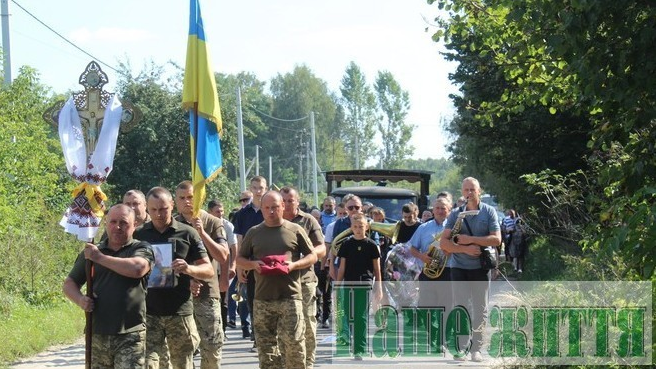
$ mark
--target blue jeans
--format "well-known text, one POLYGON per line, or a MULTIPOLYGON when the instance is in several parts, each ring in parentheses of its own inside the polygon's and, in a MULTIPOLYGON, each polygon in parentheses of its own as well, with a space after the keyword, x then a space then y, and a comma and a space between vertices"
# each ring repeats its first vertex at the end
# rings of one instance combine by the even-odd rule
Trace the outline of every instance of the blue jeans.
POLYGON ((228 321, 235 322, 236 320, 237 307, 237 303, 232 299, 232 295, 236 292, 236 285, 238 278, 236 277, 234 278, 233 278, 229 286, 229 289, 227 294, 228 306, 228 321))
POLYGON ((236 321, 236 314, 239 313, 240 321, 241 326, 243 333, 250 332, 250 323, 248 306, 246 300, 246 287, 244 283, 240 285, 240 293, 243 299, 240 303, 238 303, 232 299, 232 295, 236 292, 236 287, 238 279, 236 276, 232 281, 229 287, 228 293, 230 297, 228 297, 228 321, 236 321))

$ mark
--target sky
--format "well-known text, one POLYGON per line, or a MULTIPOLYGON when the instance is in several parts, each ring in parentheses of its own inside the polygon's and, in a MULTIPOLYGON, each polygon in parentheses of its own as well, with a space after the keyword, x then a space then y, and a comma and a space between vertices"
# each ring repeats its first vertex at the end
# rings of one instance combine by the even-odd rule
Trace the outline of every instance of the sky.
MULTIPOLYGON (((414 159, 449 157, 446 148, 449 138, 442 128, 442 122, 455 114, 448 94, 458 93, 458 89, 450 83, 447 75, 455 70, 455 64, 446 62, 440 54, 441 46, 431 40, 438 8, 422 0, 341 0, 321 1, 299 0, 258 1, 248 0, 200 0, 206 37, 215 71, 228 74, 246 71, 254 73, 260 80, 268 81, 273 77, 292 72, 295 65, 305 65, 327 83, 329 89, 337 93, 346 68, 352 60, 359 66, 372 86, 378 71, 390 71, 404 90, 409 92, 411 106, 406 122, 416 126, 410 143, 415 147, 414 159)), ((108 65, 116 68, 120 62, 129 62, 135 74, 151 61, 160 66, 172 61, 184 67, 189 17, 189 0, 58 0, 8 0, 12 77, 16 76, 21 65, 28 65, 38 70, 41 82, 57 93, 82 90, 77 78, 92 59, 59 37, 21 9, 20 5, 41 21, 101 62, 101 67, 111 82, 104 88, 112 93, 117 74, 108 65)))

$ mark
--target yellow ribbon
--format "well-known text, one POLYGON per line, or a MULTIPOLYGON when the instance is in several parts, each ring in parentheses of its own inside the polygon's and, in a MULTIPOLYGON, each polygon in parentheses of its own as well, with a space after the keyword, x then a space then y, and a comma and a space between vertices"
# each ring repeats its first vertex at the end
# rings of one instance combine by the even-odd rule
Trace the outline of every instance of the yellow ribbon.
POLYGON ((75 198, 84 192, 84 195, 87 199, 90 205, 92 211, 97 217, 101 218, 104 214, 104 206, 103 201, 106 201, 108 199, 106 195, 101 190, 99 185, 90 184, 87 182, 83 182, 78 185, 72 192, 73 197, 75 198))

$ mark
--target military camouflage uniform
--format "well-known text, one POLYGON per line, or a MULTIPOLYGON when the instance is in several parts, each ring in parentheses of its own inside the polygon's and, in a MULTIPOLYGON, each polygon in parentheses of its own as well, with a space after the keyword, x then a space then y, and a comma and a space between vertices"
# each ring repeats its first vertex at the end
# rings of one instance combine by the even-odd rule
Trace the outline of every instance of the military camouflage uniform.
MULTIPOLYGON (((159 363, 159 359, 163 357, 169 357, 169 349, 171 353, 180 353, 193 352, 198 346, 200 339, 194 319, 192 315, 182 316, 165 316, 147 315, 147 357, 148 369, 169 369, 159 363), (175 341, 171 339, 165 340, 166 336, 167 338, 176 337, 175 341)), ((194 369, 193 355, 170 355, 170 363, 174 369, 194 369)))
POLYGON ((200 339, 201 365, 201 369, 217 369, 220 367, 222 348, 224 340, 219 299, 210 297, 202 297, 198 298, 194 298, 194 315, 200 339))
MULTIPOLYGON (((145 368, 146 312, 146 297, 147 275, 140 278, 133 278, 124 276, 100 264, 94 264, 95 275, 94 279, 95 299, 93 315, 93 330, 91 351, 93 368, 145 368)), ((97 246, 103 254, 118 258, 131 258, 140 257, 146 259, 152 267, 154 260, 153 252, 150 245, 142 241, 132 240, 118 250, 114 250, 108 246, 108 240, 104 240, 97 246)), ((68 278, 80 287, 86 283, 85 265, 87 261, 82 251, 78 256, 68 278)))
MULTIPOLYGON (((303 313, 302 290, 299 270, 293 270, 286 274, 265 275, 255 272, 255 294, 253 314, 253 324, 256 334, 258 349, 258 357, 261 369, 272 368, 306 368, 305 325, 303 313), (281 346, 285 346, 284 361, 284 367, 278 346, 279 342, 281 346)), ((275 227, 268 227, 265 222, 253 227, 245 235, 238 254, 243 258, 261 260, 264 256, 273 255, 291 254, 291 261, 300 260, 301 254, 310 255, 314 250, 311 242, 303 228, 296 224, 283 220, 282 225, 275 227)))
POLYGON ((316 296, 317 281, 312 282, 305 282, 301 284, 303 299, 303 309, 305 324, 305 335, 306 357, 306 369, 312 369, 315 362, 316 346, 316 338, 317 326, 316 311, 317 313, 316 304, 317 299, 316 296))
POLYGON ((146 350, 145 346, 146 338, 146 331, 142 330, 136 332, 114 335, 109 335, 93 334, 92 339, 92 359, 91 368, 96 369, 106 368, 123 369, 140 369, 145 368, 145 356, 146 350), (120 352, 120 356, 115 354, 120 352))
MULTIPOLYGON (((306 369, 312 369, 315 363, 316 349, 317 320, 316 315, 317 310, 316 303, 316 291, 318 283, 318 279, 314 271, 314 266, 301 271, 301 282, 303 309, 305 324, 306 369)), ((291 221, 301 226, 305 231, 313 246, 324 244, 324 239, 321 227, 316 219, 308 213, 298 210, 297 214, 291 221)), ((280 343, 280 349, 284 357, 285 349, 284 343, 280 343)))
POLYGON ((258 356, 261 369, 297 368, 306 369, 305 334, 305 324, 302 309, 302 300, 287 299, 272 301, 264 301, 255 299, 254 304, 254 319, 253 323, 257 333, 258 351, 258 356), (285 346, 284 367, 281 360, 281 356, 277 346, 278 342, 285 346))
MULTIPOLYGON (((200 340, 193 316, 194 312, 190 288, 190 276, 186 274, 178 274, 175 286, 170 288, 149 288, 146 299, 147 307, 147 343, 146 347, 147 363, 149 369, 156 369, 162 367, 159 360, 170 355, 170 363, 174 369, 193 369, 193 353, 198 346, 200 340)), ((156 229, 151 222, 147 222, 135 231, 134 237, 154 244, 165 243, 174 243, 174 258, 184 259, 188 264, 193 265, 199 260, 207 258, 207 252, 197 231, 190 226, 173 219, 168 227, 162 232, 156 229)))
MULTIPOLYGON (((215 276, 210 281, 203 281, 198 296, 193 298, 193 312, 200 339, 201 369, 219 369, 224 338, 223 331, 219 287, 219 277, 215 276)), ((225 229, 221 220, 202 210, 199 216, 203 225, 203 229, 211 239, 228 249, 227 242, 225 236, 225 229)), ((208 253, 209 258, 215 271, 218 271, 219 263, 208 253)), ((182 215, 178 215, 174 218, 180 222, 190 225, 182 215)))

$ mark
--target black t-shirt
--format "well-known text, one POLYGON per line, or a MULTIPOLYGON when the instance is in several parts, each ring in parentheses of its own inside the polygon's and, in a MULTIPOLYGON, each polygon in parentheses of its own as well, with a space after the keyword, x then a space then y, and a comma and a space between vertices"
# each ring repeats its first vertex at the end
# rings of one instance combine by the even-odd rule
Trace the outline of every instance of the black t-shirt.
POLYGON ((399 243, 405 243, 409 241, 410 240, 417 229, 421 224, 420 222, 416 222, 415 224, 411 226, 407 226, 403 221, 400 221, 400 226, 399 231, 396 242, 399 243))
MULTIPOLYGON (((145 330, 146 308, 145 302, 148 274, 141 278, 132 278, 121 275, 99 264, 94 264, 94 272, 93 287, 96 294, 93 315, 93 333, 107 335, 122 334, 145 330)), ((108 248, 106 239, 98 245, 99 249, 104 255, 121 258, 144 257, 152 267, 154 260, 153 251, 148 243, 137 240, 133 240, 117 251, 108 248)), ((85 266, 86 260, 82 251, 76 260, 73 268, 69 274, 70 278, 80 286, 85 284, 86 280, 85 266)))
MULTIPOLYGON (((152 244, 174 242, 174 259, 183 259, 192 266, 195 261, 209 256, 196 230, 192 227, 172 219, 171 225, 161 234, 149 221, 135 231, 134 237, 152 244)), ((147 296, 147 311, 148 315, 166 316, 177 315, 184 316, 193 314, 193 308, 190 289, 190 277, 186 274, 179 274, 176 287, 168 288, 149 288, 147 296)))
POLYGON ((344 281, 369 281, 373 280, 373 265, 374 259, 380 258, 380 253, 376 244, 373 240, 366 238, 359 241, 352 237, 345 241, 340 248, 338 256, 346 260, 346 265, 344 275, 344 281))

